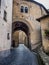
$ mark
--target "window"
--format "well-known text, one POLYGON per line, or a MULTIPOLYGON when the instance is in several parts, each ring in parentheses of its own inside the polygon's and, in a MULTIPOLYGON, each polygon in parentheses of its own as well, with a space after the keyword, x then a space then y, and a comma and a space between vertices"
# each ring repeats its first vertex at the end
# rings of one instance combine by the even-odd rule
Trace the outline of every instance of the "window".
POLYGON ((21 7, 21 11, 23 14, 24 10, 24 7, 22 5, 21 7))
POLYGON ((28 13, 28 7, 22 6, 21 7, 21 12, 24 13, 28 13))
POLYGON ((28 9, 29 8, 25 7, 25 13, 28 13, 28 9))
POLYGON ((4 9, 4 20, 7 21, 7 13, 4 9))
POLYGON ((1 0, 0 1, 0 8, 1 6, 1 0))
POLYGON ((0 14, 1 12, 1 0, 0 1, 0 14))
POLYGON ((7 34, 7 38, 9 41, 10 37, 9 33, 7 33, 7 34))

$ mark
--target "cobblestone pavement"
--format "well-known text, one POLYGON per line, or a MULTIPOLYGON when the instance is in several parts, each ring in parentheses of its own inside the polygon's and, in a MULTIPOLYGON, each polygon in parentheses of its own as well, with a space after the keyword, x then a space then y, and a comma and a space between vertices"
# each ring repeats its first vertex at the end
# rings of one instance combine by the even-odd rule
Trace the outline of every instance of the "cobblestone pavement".
POLYGON ((38 51, 39 54, 43 60, 43 62, 46 64, 44 65, 49 65, 49 56, 44 53, 42 49, 42 46, 38 51))
POLYGON ((30 50, 22 44, 19 45, 19 47, 10 50, 7 50, 7 53, 5 53, 6 51, 4 51, 4 53, 2 53, 0 52, 0 65, 40 65, 38 64, 38 58, 37 58, 37 55, 34 52, 31 52, 30 50), (3 55, 1 56, 1 55, 3 55), (3 56, 3 57, 2 57, 3 56))

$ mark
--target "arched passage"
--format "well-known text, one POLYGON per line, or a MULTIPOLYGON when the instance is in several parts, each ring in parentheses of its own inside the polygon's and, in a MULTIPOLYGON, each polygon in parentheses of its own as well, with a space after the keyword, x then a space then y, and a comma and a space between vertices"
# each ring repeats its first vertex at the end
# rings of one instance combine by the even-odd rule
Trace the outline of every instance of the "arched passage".
MULTIPOLYGON (((25 32, 26 36, 27 34, 27 38, 28 44, 27 42, 27 47, 30 47, 30 35, 29 37, 30 33, 29 28, 27 25, 28 24, 24 24, 26 23, 19 21, 15 21, 17 22, 13 22, 12 27, 12 34, 16 31, 22 30, 21 31, 25 32)), ((19 43, 18 42, 18 44, 19 44, 19 43)))

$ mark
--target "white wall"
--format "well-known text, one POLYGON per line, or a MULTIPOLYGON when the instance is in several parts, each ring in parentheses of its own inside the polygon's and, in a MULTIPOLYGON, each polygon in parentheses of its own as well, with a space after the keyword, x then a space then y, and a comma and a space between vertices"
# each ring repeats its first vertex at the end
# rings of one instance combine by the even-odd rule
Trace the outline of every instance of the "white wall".
POLYGON ((10 0, 1 0, 1 8, 0 21, 0 51, 10 49, 11 43, 11 36, 12 28, 11 30, 12 24, 12 6, 13 0, 8 1, 10 0), (3 18, 4 14, 4 9, 7 13, 7 23, 6 20, 5 22, 3 18), (10 35, 10 39, 8 41, 7 37, 7 33, 11 33, 8 35, 10 35))

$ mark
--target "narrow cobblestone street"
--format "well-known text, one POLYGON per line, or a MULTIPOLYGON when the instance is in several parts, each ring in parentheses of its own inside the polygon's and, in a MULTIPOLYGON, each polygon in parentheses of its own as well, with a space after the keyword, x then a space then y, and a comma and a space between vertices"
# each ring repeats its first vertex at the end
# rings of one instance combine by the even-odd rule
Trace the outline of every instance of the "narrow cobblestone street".
MULTIPOLYGON (((19 47, 15 48, 11 50, 9 56, 5 57, 4 58, 0 57, 0 65, 40 65, 38 63, 38 59, 36 53, 32 52, 25 46, 23 45, 25 44, 20 44, 19 47)), ((4 54, 4 56, 5 56, 5 55, 4 54)))

